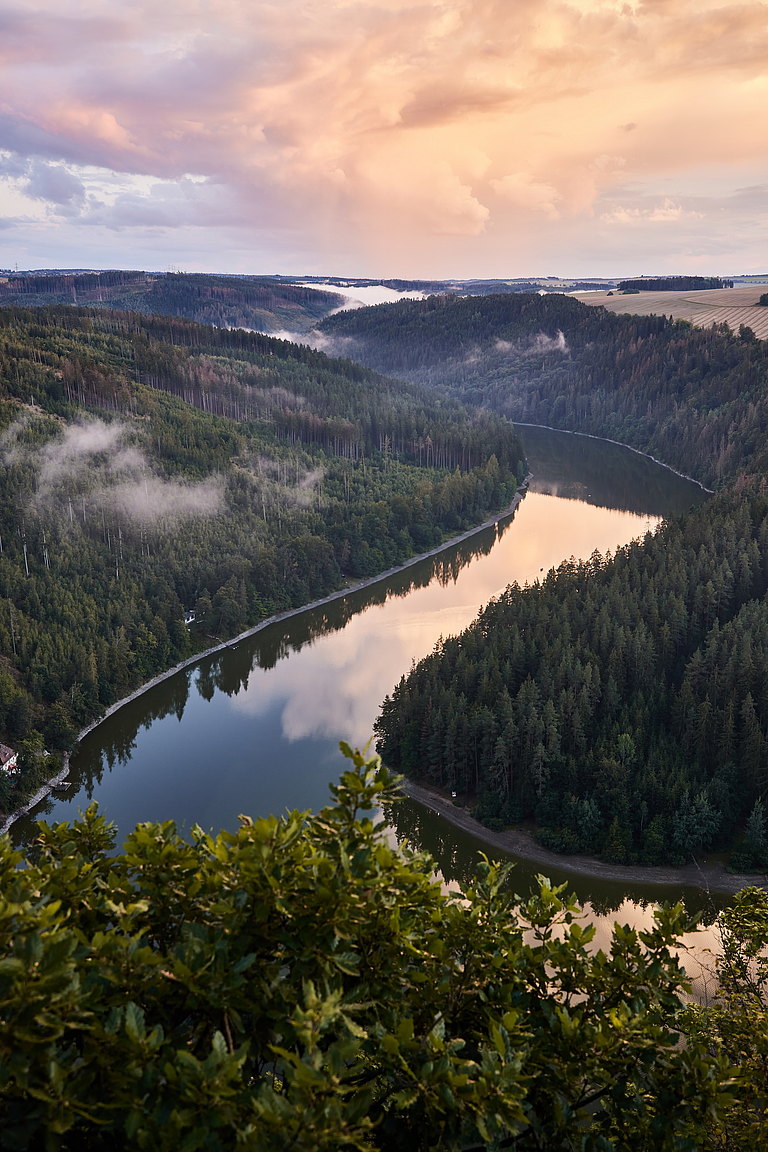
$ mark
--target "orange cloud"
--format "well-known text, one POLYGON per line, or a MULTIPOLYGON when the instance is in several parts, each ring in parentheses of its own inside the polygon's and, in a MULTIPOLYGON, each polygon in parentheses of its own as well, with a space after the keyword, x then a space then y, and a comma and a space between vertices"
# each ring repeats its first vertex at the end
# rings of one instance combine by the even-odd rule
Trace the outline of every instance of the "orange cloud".
MULTIPOLYGON (((702 245, 712 244, 712 229, 726 233, 733 219, 723 208, 740 187, 768 185, 768 6, 755 0, 468 0, 283 0, 168 1, 159 9, 143 0, 126 7, 115 0, 83 0, 71 16, 57 0, 6 10, 0 30, 0 147, 17 162, 67 165, 86 193, 68 202, 67 229, 98 222, 99 227, 172 227, 175 181, 194 173, 198 182, 184 187, 184 227, 220 229, 223 214, 240 233, 240 246, 329 269, 340 251, 353 256, 360 270, 389 252, 410 265, 381 271, 446 275, 449 262, 475 260, 465 273, 501 274, 511 258, 550 260, 567 245, 599 244, 608 225, 614 245, 625 228, 629 257, 639 231, 684 220, 689 229, 699 221, 702 245), (106 201, 92 184, 92 172, 121 174, 125 185, 106 201)), ((768 263, 764 218, 753 216, 753 257, 768 263)), ((16 199, 24 185, 8 174, 8 186, 16 199)))

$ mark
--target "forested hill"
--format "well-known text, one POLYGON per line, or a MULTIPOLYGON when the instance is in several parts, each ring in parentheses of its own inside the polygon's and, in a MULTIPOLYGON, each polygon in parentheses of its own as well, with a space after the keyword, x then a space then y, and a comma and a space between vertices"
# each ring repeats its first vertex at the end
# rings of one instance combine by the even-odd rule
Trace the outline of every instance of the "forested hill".
POLYGON ((611 315, 564 297, 505 297, 460 301, 438 298, 383 307, 329 321, 323 329, 352 355, 526 420, 596 433, 630 443, 724 490, 711 502, 612 557, 568 562, 529 589, 512 588, 484 610, 467 633, 445 641, 404 679, 386 701, 377 727, 385 762, 421 780, 461 792, 492 825, 535 820, 545 844, 564 851, 595 853, 617 863, 681 862, 713 849, 735 845, 734 864, 740 868, 768 869, 768 665, 768 502, 768 345, 746 331, 737 336, 724 329, 702 331, 661 318, 611 315))
POLYGON ((644 277, 634 279, 620 280, 617 285, 618 292, 663 291, 691 291, 730 288, 734 286, 732 280, 724 280, 719 277, 710 277, 692 275, 684 276, 644 277))
POLYGON ((0 279, 0 306, 73 304, 183 317, 202 323, 224 328, 240 327, 265 332, 301 332, 344 303, 344 297, 326 288, 308 288, 263 277, 241 277, 178 273, 150 273, 139 271, 106 270, 92 273, 62 273, 39 275, 11 275, 0 279))
POLYGON ((488 605, 465 633, 445 641, 394 689, 377 723, 384 762, 414 778, 471 796, 478 816, 494 827, 534 819, 546 844, 556 850, 597 854, 614 863, 683 863, 749 830, 736 862, 748 870, 766 868, 765 788, 768 757, 768 499, 758 483, 750 492, 725 493, 641 543, 624 548, 610 561, 596 555, 584 563, 566 562, 530 589, 512 588, 488 605))
MULTIPOLYGON (((126 692, 198 649, 237 633, 265 616, 329 592, 349 578, 376 574, 508 504, 524 468, 520 442, 508 421, 485 414, 468 414, 455 403, 435 400, 418 387, 387 380, 362 367, 264 336, 206 328, 184 320, 62 307, 0 310, 0 450, 3 458, 0 528, 0 741, 21 749, 30 784, 41 748, 66 748, 78 728, 126 692), (191 630, 183 622, 189 608, 198 616, 191 630)), ((6 776, 0 810, 14 803, 6 776)))
POLYGON ((768 469, 768 343, 757 340, 748 328, 735 335, 723 326, 702 330, 663 317, 615 315, 561 295, 521 294, 459 299, 442 296, 338 314, 323 321, 319 328, 332 348, 384 372, 424 383, 472 404, 483 404, 520 422, 542 423, 612 438, 646 451, 707 484, 716 485, 736 477, 748 455, 751 467, 768 469))

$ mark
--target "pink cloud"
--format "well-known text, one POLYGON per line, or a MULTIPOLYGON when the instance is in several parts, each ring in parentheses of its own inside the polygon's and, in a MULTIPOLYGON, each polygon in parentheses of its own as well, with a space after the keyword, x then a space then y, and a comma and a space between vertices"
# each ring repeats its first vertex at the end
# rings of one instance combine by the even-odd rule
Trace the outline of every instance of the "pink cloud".
POLYGON ((34 12, 20 4, 0 16, 0 145, 27 173, 25 186, 6 164, 8 187, 50 202, 50 220, 98 227, 167 229, 191 227, 214 230, 239 230, 243 248, 328 266, 341 250, 354 254, 362 271, 368 261, 408 254, 408 274, 451 274, 448 264, 476 260, 466 274, 491 272, 513 253, 544 259, 574 238, 568 222, 577 219, 596 244, 609 218, 612 234, 675 221, 676 204, 690 226, 728 228, 728 217, 709 218, 705 204, 686 210, 687 175, 708 165, 735 188, 768 181, 767 71, 768 31, 764 5, 756 1, 684 0, 626 5, 623 0, 430 0, 328 0, 324 3, 214 0, 168 0, 163 6, 82 0, 71 13, 52 0, 40 0, 34 12))

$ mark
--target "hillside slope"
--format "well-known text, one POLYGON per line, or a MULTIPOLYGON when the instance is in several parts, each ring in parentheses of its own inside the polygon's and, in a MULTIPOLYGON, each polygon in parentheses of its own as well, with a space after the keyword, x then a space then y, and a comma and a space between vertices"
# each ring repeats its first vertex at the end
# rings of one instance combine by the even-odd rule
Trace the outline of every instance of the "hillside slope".
POLYGON ((734 864, 745 869, 768 867, 765 764, 768 753, 768 669, 764 663, 768 630, 768 343, 721 326, 704 331, 663 317, 613 316, 565 297, 503 297, 475 300, 434 298, 329 318, 321 330, 350 356, 515 417, 621 439, 724 489, 714 501, 612 557, 565 563, 532 589, 511 588, 485 609, 466 633, 443 642, 402 681, 384 703, 378 726, 381 751, 388 764, 426 782, 466 794, 479 816, 495 824, 534 819, 547 846, 570 852, 598 853, 615 863, 682 863, 710 849, 735 844, 734 864))
POLYGON ((656 292, 644 291, 627 295, 605 291, 574 293, 576 300, 591 306, 603 306, 608 312, 638 315, 659 315, 687 321, 697 327, 706 328, 723 323, 737 333, 742 325, 750 327, 758 338, 768 339, 768 309, 757 302, 766 285, 740 285, 732 288, 700 291, 656 292))
MULTIPOLYGON (((21 749, 26 766, 35 767, 40 747, 65 748, 78 728, 127 691, 217 638, 229 637, 277 610, 301 604, 340 586, 347 577, 374 575, 508 504, 524 465, 519 440, 508 422, 432 399, 417 388, 385 379, 363 368, 269 337, 202 327, 187 321, 66 308, 0 310, 0 450, 4 464, 0 505, 0 741, 21 749), (184 627, 184 612, 195 609, 194 628, 184 627)), ((0 809, 13 799, 0 794, 0 809)))
POLYGON ((768 468, 768 344, 747 332, 736 335, 723 325, 705 330, 661 316, 613 315, 566 296, 521 294, 462 299, 435 297, 334 315, 318 326, 327 347, 382 371, 427 385, 444 394, 498 411, 519 422, 541 423, 615 439, 647 452, 712 487, 734 478, 743 466, 745 451, 751 454, 751 467, 768 468))
POLYGON ((344 303, 344 298, 331 290, 303 287, 264 277, 241 277, 178 273, 154 273, 115 270, 80 274, 12 275, 0 279, 0 307, 10 305, 41 306, 62 304, 83 305, 181 317, 223 328, 241 327, 267 333, 283 331, 301 332, 344 303))

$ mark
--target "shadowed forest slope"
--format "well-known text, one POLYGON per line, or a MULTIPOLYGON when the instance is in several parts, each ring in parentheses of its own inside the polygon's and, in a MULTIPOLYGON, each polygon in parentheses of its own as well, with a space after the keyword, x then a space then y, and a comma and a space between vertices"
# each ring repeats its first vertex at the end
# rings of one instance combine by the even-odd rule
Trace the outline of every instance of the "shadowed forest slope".
POLYGON ((181 317, 223 328, 240 327, 264 332, 303 331, 344 302, 344 297, 331 290, 307 288, 264 277, 242 277, 179 273, 150 273, 139 271, 106 270, 92 273, 55 273, 44 275, 10 275, 0 280, 0 307, 11 305, 40 306, 64 304, 98 307, 181 317))
POLYGON ((522 294, 459 299, 435 296, 423 301, 407 301, 329 317, 320 326, 321 335, 330 341, 328 348, 390 374, 429 385, 468 404, 485 406, 520 422, 542 423, 619 440, 649 453, 712 487, 734 478, 749 458, 750 466, 765 470, 768 465, 768 399, 765 382, 768 365, 768 345, 746 328, 739 336, 723 325, 703 330, 659 316, 614 315, 564 296, 522 294))

